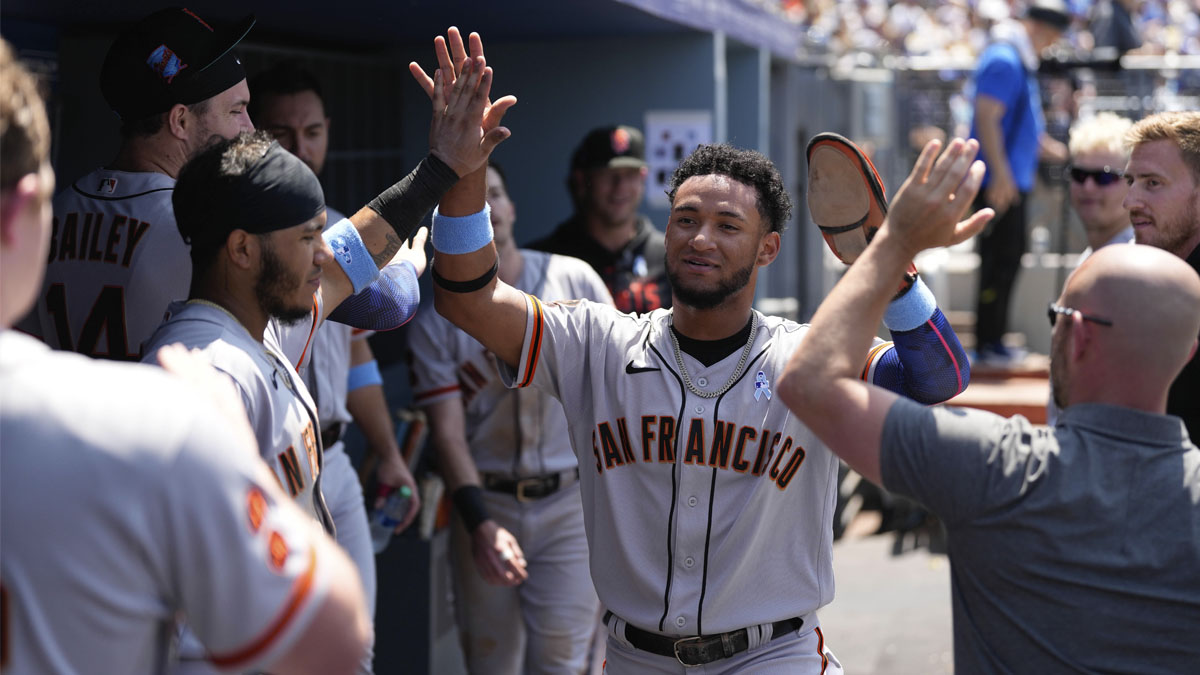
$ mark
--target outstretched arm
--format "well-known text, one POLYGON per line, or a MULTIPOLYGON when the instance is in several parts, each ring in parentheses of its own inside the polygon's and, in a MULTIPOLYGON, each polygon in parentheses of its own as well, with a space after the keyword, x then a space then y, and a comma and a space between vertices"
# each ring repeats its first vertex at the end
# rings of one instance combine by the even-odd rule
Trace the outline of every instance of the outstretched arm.
POLYGON ((974 161, 979 145, 974 141, 953 140, 939 158, 940 141, 928 143, 894 201, 883 228, 818 309, 803 341, 792 357, 778 384, 778 393, 794 414, 854 469, 877 484, 880 480, 879 455, 883 423, 897 395, 861 381, 861 355, 868 351, 874 333, 894 292, 894 279, 900 277, 915 254, 924 249, 961 242, 979 230, 993 214, 986 209, 960 222, 980 186, 984 164, 974 161))
MULTIPOLYGON (((381 268, 393 258, 411 236, 422 218, 462 176, 483 168, 493 149, 510 134, 507 129, 497 126, 485 131, 482 126, 492 78, 492 70, 485 67, 481 58, 465 60, 461 67, 461 76, 451 82, 439 72, 435 74, 433 97, 433 117, 430 130, 430 153, 413 172, 353 215, 349 220, 376 269, 381 268)), ((342 266, 331 263, 326 268, 321 290, 327 314, 354 292, 354 283, 342 266)), ((411 246, 412 261, 419 270, 424 267, 424 252, 411 246)), ((498 120, 504 110, 498 104, 490 106, 489 113, 498 120)))

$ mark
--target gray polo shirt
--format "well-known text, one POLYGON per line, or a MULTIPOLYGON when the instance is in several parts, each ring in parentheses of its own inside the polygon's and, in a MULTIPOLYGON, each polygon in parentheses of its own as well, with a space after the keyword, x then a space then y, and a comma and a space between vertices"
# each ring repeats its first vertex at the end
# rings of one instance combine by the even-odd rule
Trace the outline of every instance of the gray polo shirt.
POLYGON ((1005 418, 981 411, 949 407, 926 408, 901 398, 890 410, 882 433, 881 470, 885 488, 921 501, 942 519, 949 533, 956 670, 965 673, 1046 673, 1066 671, 1160 673, 1196 672, 1200 662, 1200 451, 1189 441, 1180 418, 1100 404, 1077 404, 1063 412, 1056 427, 1035 426, 1022 417, 1005 418))

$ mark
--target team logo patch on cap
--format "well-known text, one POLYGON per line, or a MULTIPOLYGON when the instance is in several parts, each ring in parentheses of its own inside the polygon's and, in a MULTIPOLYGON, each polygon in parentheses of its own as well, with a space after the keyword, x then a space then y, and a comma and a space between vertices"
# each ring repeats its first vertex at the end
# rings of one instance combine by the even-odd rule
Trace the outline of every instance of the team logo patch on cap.
POLYGON ((614 154, 619 155, 627 153, 630 149, 632 142, 631 134, 625 129, 621 128, 617 128, 612 132, 610 137, 611 145, 614 154))
POLYGON ((151 52, 146 62, 148 66, 169 84, 184 69, 188 67, 173 51, 163 44, 151 52))

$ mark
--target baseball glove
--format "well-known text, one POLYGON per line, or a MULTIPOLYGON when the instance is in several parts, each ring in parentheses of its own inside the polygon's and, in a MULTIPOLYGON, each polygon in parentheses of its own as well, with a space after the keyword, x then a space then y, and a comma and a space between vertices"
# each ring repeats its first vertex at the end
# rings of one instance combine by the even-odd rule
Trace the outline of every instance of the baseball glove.
MULTIPOLYGON (((839 134, 824 132, 813 137, 807 147, 808 174, 807 199, 812 220, 818 227, 831 251, 846 264, 852 264, 863 252, 881 226, 887 213, 886 193, 875 167, 860 149, 852 142, 839 134)), ((900 297, 911 288, 917 277, 917 270, 911 262, 895 297, 900 297)))

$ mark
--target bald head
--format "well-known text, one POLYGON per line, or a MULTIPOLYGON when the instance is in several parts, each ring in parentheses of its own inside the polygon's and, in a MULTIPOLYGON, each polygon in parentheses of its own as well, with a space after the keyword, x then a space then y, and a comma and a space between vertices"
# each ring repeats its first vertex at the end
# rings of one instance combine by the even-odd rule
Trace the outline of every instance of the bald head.
MULTIPOLYGON (((1059 304, 1079 310, 1083 313, 1110 319, 1113 326, 1089 325, 1096 359, 1113 365, 1105 376, 1126 389, 1134 389, 1134 383, 1143 383, 1148 392, 1160 391, 1164 400, 1166 390, 1190 357, 1200 331, 1200 276, 1182 260, 1160 249, 1142 245, 1123 245, 1103 248, 1088 258, 1069 280, 1059 304)), ((1072 329, 1077 329, 1082 320, 1072 316, 1072 329)))

